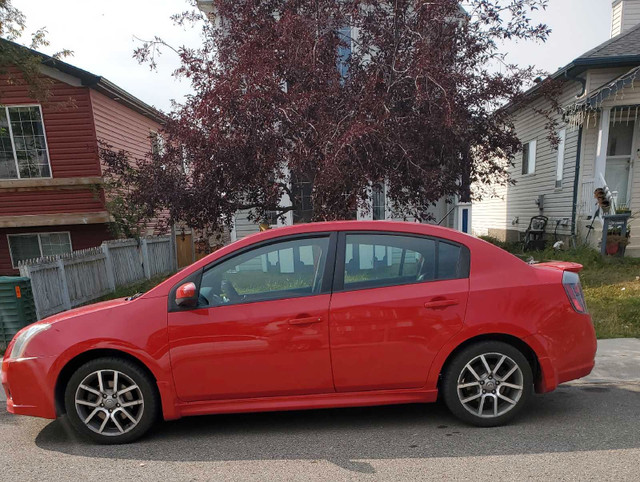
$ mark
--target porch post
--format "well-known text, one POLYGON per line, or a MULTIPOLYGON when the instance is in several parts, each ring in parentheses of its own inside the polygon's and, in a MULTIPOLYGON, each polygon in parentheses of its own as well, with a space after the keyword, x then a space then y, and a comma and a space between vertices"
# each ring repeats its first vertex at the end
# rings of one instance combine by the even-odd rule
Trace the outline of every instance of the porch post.
POLYGON ((594 168, 594 184, 595 188, 603 188, 606 186, 601 186, 600 175, 605 178, 606 161, 608 145, 610 121, 611 108, 603 108, 600 117, 600 122, 598 130, 598 135, 596 157, 594 168))

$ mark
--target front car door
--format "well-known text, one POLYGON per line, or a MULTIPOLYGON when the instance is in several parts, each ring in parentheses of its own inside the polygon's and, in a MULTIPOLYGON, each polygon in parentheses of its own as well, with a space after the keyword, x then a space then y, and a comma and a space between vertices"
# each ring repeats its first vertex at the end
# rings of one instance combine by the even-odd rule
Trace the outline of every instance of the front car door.
POLYGON ((469 251, 467 247, 446 240, 416 235, 369 232, 348 232, 340 234, 330 312, 330 330, 332 365, 336 390, 340 392, 372 390, 422 388, 425 384, 431 362, 443 344, 462 328, 469 289, 469 251))
POLYGON ((178 398, 184 401, 296 395, 333 392, 328 332, 328 314, 336 234, 314 234, 284 238, 246 249, 205 267, 200 277, 194 277, 199 290, 199 301, 196 307, 188 309, 172 308, 168 317, 171 361, 178 398))

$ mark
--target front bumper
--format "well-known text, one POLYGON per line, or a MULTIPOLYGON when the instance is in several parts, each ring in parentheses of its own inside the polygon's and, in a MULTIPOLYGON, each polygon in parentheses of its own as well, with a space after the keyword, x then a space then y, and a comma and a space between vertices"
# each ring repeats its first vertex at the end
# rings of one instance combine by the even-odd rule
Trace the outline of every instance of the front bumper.
POLYGON ((7 409, 10 413, 56 419, 54 389, 47 380, 48 369, 51 359, 31 357, 18 359, 6 359, 2 362, 1 379, 7 400, 7 409))

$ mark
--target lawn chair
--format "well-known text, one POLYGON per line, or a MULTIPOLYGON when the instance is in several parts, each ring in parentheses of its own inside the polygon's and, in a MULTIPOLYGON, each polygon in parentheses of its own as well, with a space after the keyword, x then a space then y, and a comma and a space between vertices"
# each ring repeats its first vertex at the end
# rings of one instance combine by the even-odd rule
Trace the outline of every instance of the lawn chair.
POLYGON ((524 246, 525 251, 536 250, 544 250, 546 246, 545 233, 546 226, 548 222, 548 217, 539 215, 541 216, 535 216, 531 218, 529 225, 525 233, 524 246))

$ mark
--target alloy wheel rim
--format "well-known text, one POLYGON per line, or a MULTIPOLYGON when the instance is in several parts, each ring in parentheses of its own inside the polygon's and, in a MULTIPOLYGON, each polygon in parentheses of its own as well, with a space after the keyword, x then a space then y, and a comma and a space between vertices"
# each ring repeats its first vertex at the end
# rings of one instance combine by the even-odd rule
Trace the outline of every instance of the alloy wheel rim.
POLYGON ((110 436, 117 436, 128 432, 135 428, 141 420, 144 410, 144 398, 140 388, 128 375, 116 370, 107 369, 93 372, 85 377, 76 389, 75 398, 75 406, 79 417, 90 430, 101 435, 110 436))
POLYGON ((464 366, 457 381, 457 393, 462 406, 473 415, 483 418, 494 418, 504 415, 515 407, 522 396, 524 385, 524 378, 521 370, 517 363, 507 355, 493 352, 479 355, 464 366))

